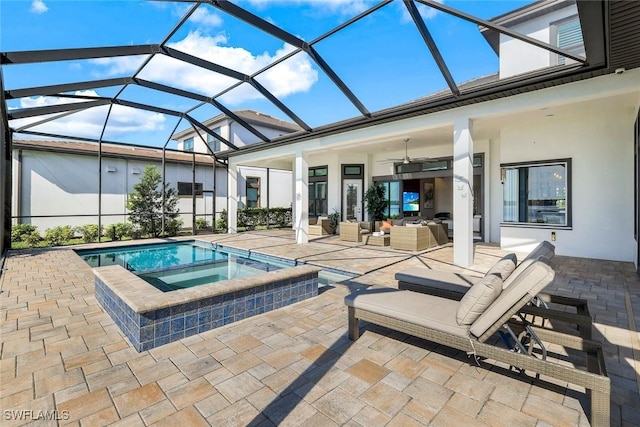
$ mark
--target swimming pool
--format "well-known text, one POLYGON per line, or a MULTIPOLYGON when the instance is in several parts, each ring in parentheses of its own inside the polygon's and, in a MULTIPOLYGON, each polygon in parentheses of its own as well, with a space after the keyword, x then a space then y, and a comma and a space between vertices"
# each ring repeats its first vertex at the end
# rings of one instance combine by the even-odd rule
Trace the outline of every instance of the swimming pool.
POLYGON ((320 267, 302 264, 298 262, 197 241, 169 243, 114 247, 96 250, 77 250, 78 255, 94 268, 96 299, 127 337, 137 351, 148 350, 199 333, 317 296, 320 281, 328 285, 354 276, 335 271, 321 271, 320 267), (165 286, 175 288, 169 291, 165 286))
POLYGON ((259 260, 255 255, 251 257, 242 256, 219 247, 196 241, 153 244, 93 250, 76 251, 92 267, 119 265, 151 284, 158 289, 164 292, 168 292, 195 286, 258 274, 297 265, 292 261, 269 259, 259 260))

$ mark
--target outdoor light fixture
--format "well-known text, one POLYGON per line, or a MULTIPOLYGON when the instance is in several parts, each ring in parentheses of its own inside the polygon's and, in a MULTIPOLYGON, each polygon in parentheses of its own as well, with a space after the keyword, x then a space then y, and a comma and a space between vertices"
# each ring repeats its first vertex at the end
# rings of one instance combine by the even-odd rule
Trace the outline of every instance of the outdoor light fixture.
POLYGON ((111 166, 107 165, 106 168, 106 172, 113 173, 117 171, 115 170, 117 170, 115 166, 111 166))
POLYGON ((500 178, 501 184, 505 184, 504 183, 506 179, 506 172, 505 168, 500 168, 500 178))
POLYGON ((132 173, 133 175, 137 175, 141 173, 141 170, 138 168, 132 168, 132 173))

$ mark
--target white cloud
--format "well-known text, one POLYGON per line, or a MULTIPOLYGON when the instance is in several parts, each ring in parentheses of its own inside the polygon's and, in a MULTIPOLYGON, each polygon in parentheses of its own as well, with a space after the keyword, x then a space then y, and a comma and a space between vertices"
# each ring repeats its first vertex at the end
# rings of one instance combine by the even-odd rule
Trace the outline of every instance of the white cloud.
POLYGON ((33 0, 31 4, 31 9, 29 10, 33 13, 40 14, 44 13, 48 11, 48 8, 45 3, 41 0, 33 0))
MULTIPOLYGON (((225 46, 227 39, 224 34, 209 36, 196 31, 188 34, 183 40, 167 45, 172 48, 249 75, 291 52, 294 48, 285 44, 272 55, 267 51, 256 55, 240 47, 225 46)), ((211 96, 231 85, 236 81, 226 76, 161 55, 156 55, 140 74, 141 78, 157 82, 211 96)), ((257 79, 278 98, 308 90, 318 81, 318 74, 308 57, 298 54, 260 75, 257 79)), ((128 58, 104 58, 93 62, 103 68, 102 72, 108 75, 114 74, 131 73, 136 70, 139 63, 128 58)), ((256 99, 261 96, 251 88, 232 91, 234 96, 226 96, 225 101, 236 105, 250 99, 256 99)))
POLYGON ((201 5, 190 17, 190 21, 201 24, 211 27, 219 27, 223 22, 221 17, 217 13, 213 13, 207 8, 201 5))
MULTIPOLYGON (((418 10, 421 16, 425 20, 429 20, 435 17, 439 12, 438 10, 429 6, 419 3, 415 3, 418 10)), ((403 2, 398 2, 398 3, 402 9, 402 21, 405 23, 412 22, 412 19, 406 7, 403 2)), ((446 0, 436 0, 437 3, 444 4, 446 0)))
MULTIPOLYGON (((108 106, 99 106, 56 119, 33 127, 31 130, 49 133, 83 137, 98 139, 102 131, 108 106)), ((112 137, 122 135, 130 132, 151 131, 163 130, 166 117, 162 114, 154 113, 123 106, 113 105, 107 126, 107 134, 112 137)), ((30 108, 87 101, 83 99, 75 99, 39 96, 31 98, 24 98, 20 100, 20 108, 30 108)), ((14 120, 11 121, 11 126, 16 129, 28 124, 38 122, 51 115, 14 120)), ((98 92, 90 91, 77 91, 74 95, 90 97, 99 97, 98 92)))
POLYGON ((311 5, 320 11, 333 14, 337 13, 344 15, 354 15, 363 11, 375 4, 374 0, 246 0, 258 9, 263 9, 273 4, 297 6, 305 4, 311 5))

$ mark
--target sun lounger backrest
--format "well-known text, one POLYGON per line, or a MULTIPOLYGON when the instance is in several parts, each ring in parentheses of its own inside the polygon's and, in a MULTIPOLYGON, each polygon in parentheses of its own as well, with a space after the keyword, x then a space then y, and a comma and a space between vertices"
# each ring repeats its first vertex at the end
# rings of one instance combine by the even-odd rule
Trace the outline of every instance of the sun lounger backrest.
POLYGON ((503 257, 498 261, 489 269, 485 275, 485 277, 491 275, 496 275, 504 281, 512 274, 515 269, 517 265, 517 257, 515 253, 509 253, 503 257))
POLYGON ((470 331, 472 335, 483 341, 501 327, 509 318, 515 314, 533 297, 553 281, 555 274, 553 270, 548 264, 549 260, 544 257, 540 257, 539 259, 519 266, 509 278, 513 278, 512 282, 509 286, 504 288, 499 296, 478 318, 471 326, 470 331))
POLYGON ((555 254, 555 246, 547 241, 542 241, 521 261, 523 262, 527 260, 537 260, 541 256, 543 256, 549 260, 553 258, 555 254))

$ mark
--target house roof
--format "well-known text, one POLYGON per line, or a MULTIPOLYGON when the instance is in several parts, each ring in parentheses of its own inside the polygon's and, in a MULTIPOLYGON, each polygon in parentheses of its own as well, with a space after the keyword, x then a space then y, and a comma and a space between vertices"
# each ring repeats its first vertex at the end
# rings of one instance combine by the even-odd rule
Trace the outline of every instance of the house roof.
MULTIPOLYGON (((300 126, 295 123, 285 121, 254 110, 238 110, 232 112, 237 116, 248 122, 250 124, 282 131, 289 133, 295 132, 303 130, 300 126)), ((217 124, 225 121, 226 120, 234 120, 226 114, 221 114, 204 121, 202 124, 209 128, 215 128, 217 124)), ((173 134, 171 138, 173 140, 178 140, 194 132, 193 128, 189 128, 173 134)))
MULTIPOLYGON (((58 140, 29 140, 19 139, 13 141, 13 149, 19 149, 62 153, 83 155, 98 156, 99 144, 94 142, 85 142, 58 140)), ((161 161, 163 156, 163 150, 154 148, 140 146, 122 145, 110 143, 102 143, 102 155, 109 157, 143 160, 161 161)), ((166 160, 172 162, 187 163, 191 164, 194 159, 194 153, 188 153, 166 149, 165 154, 166 160)), ((195 160, 197 164, 208 165, 213 165, 213 159, 209 156, 195 153, 195 160)))

